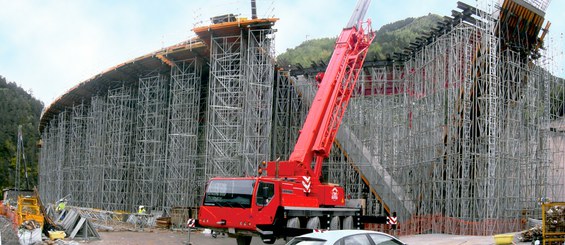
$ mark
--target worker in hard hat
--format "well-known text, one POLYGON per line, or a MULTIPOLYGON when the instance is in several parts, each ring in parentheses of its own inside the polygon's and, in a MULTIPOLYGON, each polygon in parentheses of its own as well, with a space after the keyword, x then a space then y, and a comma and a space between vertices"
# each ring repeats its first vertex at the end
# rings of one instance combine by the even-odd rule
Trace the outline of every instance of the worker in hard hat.
POLYGON ((141 205, 140 205, 138 209, 138 214, 146 214, 146 210, 145 206, 141 205))
POLYGON ((67 201, 68 200, 64 199, 65 198, 59 200, 57 206, 56 205, 56 210, 57 212, 61 212, 65 209, 67 201))

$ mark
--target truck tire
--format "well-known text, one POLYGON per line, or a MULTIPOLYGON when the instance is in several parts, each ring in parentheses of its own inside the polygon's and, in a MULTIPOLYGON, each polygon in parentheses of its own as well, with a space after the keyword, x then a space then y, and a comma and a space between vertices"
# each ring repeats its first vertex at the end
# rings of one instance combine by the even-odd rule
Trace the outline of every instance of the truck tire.
POLYGON ((341 223, 340 218, 339 216, 335 216, 331 218, 330 225, 330 230, 340 230, 341 228, 341 223))
POLYGON ((320 221, 319 217, 311 217, 308 221, 306 227, 306 228, 311 229, 320 229, 320 221))
MULTIPOLYGON (((300 221, 298 217, 294 217, 287 220, 287 227, 290 228, 300 228, 300 221)), ((289 241, 294 237, 285 237, 284 240, 288 242, 289 241)))
POLYGON ((262 237, 262 239, 263 243, 268 244, 274 244, 276 240, 276 238, 272 236, 264 236, 266 237, 262 237))
POLYGON ((250 236, 238 236, 236 237, 237 245, 250 245, 251 243, 252 237, 250 236))
POLYGON ((300 221, 298 217, 296 217, 288 219, 287 223, 287 227, 292 228, 300 228, 300 221))
POLYGON ((353 229, 354 228, 353 223, 353 218, 352 216, 348 216, 344 218, 342 227, 343 227, 344 230, 351 229, 353 229))

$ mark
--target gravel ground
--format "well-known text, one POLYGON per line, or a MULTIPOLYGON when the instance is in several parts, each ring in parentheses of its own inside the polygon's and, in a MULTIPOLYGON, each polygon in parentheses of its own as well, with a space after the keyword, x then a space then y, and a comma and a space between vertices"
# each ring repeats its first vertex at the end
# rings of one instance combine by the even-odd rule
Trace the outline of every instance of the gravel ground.
MULTIPOLYGON (((133 245, 156 244, 187 244, 188 236, 187 232, 153 229, 153 230, 141 232, 100 232, 101 240, 88 242, 90 244, 118 244, 133 245)), ((421 235, 403 236, 398 238, 409 245, 455 245, 459 244, 470 245, 487 245, 494 244, 494 240, 493 236, 463 236, 439 234, 425 234, 421 235)), ((192 231, 190 240, 193 245, 236 245, 235 239, 220 235, 216 239, 207 234, 192 231)), ((263 245, 262 241, 257 237, 252 238, 252 245, 263 245)), ((277 240, 275 244, 280 245, 285 244, 284 240, 277 240)), ((521 243, 515 241, 515 244, 532 244, 530 243, 521 243)))
POLYGON ((4 245, 19 245, 19 242, 18 238, 17 233, 13 230, 11 221, 4 216, 0 215, 0 228, 1 244, 4 245))
MULTIPOLYGON (((188 233, 185 231, 174 231, 159 229, 145 229, 147 230, 137 232, 133 231, 105 232, 99 232, 101 239, 99 240, 85 241, 65 239, 64 241, 59 241, 55 244, 68 245, 95 244, 113 244, 136 245, 145 245, 156 244, 160 245, 177 244, 188 244, 188 233)), ((409 245, 425 245, 429 244, 438 245, 450 245, 454 244, 475 245, 487 245, 494 244, 494 238, 491 236, 462 236, 439 234, 424 234, 420 235, 402 236, 398 238, 409 245)), ((219 235, 215 239, 209 234, 204 234, 200 231, 193 231, 190 235, 190 241, 192 245, 236 245, 235 239, 224 235, 219 235)), ((12 230, 10 222, 4 217, 0 215, 0 229, 2 241, 1 245, 19 245, 16 233, 12 230)), ((257 237, 253 237, 252 241, 252 245, 263 245, 262 241, 257 237)), ((280 245, 285 244, 284 240, 277 240, 275 244, 280 245)), ((532 244, 530 243, 520 243, 515 240, 515 244, 532 244)))

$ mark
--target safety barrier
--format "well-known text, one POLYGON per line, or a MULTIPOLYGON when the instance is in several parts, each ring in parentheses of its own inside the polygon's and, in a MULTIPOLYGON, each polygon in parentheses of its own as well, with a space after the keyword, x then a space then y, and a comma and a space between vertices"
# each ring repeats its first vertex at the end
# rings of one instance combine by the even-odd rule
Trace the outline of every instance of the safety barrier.
MULTIPOLYGON (((455 234, 458 235, 478 235, 483 236, 497 234, 524 229, 526 224, 520 219, 492 219, 477 221, 470 221, 451 217, 447 217, 438 214, 436 215, 426 215, 412 216, 409 220, 397 223, 397 235, 410 235, 430 233, 455 234)), ((366 224, 365 229, 391 233, 391 225, 383 224, 366 224)))

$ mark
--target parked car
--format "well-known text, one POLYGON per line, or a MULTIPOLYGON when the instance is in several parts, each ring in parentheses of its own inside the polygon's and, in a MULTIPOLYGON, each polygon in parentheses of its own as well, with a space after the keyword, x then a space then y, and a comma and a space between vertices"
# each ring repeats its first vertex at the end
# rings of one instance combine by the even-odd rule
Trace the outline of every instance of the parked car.
POLYGON ((324 231, 311 233, 296 237, 289 241, 286 245, 404 245, 406 244, 392 236, 385 233, 365 230, 331 230, 329 231, 324 231))

